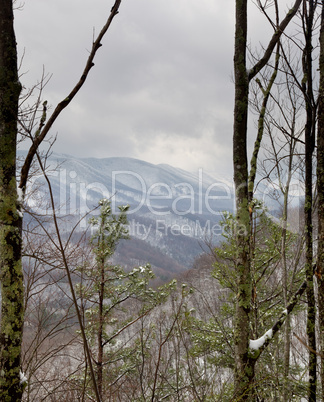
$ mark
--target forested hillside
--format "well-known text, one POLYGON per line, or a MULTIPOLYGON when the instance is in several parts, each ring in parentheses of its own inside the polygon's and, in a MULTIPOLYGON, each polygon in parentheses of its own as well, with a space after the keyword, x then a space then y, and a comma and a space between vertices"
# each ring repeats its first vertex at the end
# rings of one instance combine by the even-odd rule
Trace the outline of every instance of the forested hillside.
MULTIPOLYGON (((77 103, 79 94, 91 81, 95 63, 103 62, 97 55, 108 32, 115 41, 120 34, 129 41, 128 52, 118 53, 123 61, 112 78, 106 72, 99 82, 118 104, 120 99, 116 89, 128 66, 136 67, 134 37, 142 47, 147 42, 133 23, 119 31, 115 17, 120 13, 121 0, 115 1, 100 32, 95 30, 82 72, 54 106, 59 90, 53 96, 53 105, 46 98, 46 88, 49 78, 45 73, 32 88, 25 87, 18 54, 13 17, 24 7, 15 1, 3 0, 0 7, 0 274, 1 296, 0 351, 0 401, 322 401, 324 393, 324 280, 323 276, 324 238, 324 10, 322 2, 316 0, 258 1, 235 0, 235 15, 223 15, 235 23, 234 41, 232 139, 233 186, 224 173, 213 175, 213 168, 191 172, 164 164, 154 164, 133 158, 83 158, 55 153, 56 140, 55 123, 73 108, 88 127, 98 123, 90 118, 96 107, 106 114, 96 94, 91 97, 92 104, 85 110, 77 103)), ((219 138, 207 123, 213 114, 207 106, 203 113, 181 114, 175 125, 172 117, 165 127, 155 109, 170 110, 182 100, 175 81, 169 88, 171 96, 165 96, 161 85, 124 97, 117 112, 112 101, 109 105, 124 123, 128 114, 137 115, 127 104, 132 98, 134 107, 141 102, 146 115, 153 114, 154 130, 148 120, 133 120, 127 144, 120 132, 110 137, 112 149, 149 149, 154 142, 161 153, 166 140, 169 157, 176 151, 175 131, 187 132, 182 150, 190 140, 197 147, 186 153, 185 159, 194 161, 200 146, 207 138, 206 152, 216 140, 215 159, 222 158, 225 167, 228 155, 222 155, 227 139, 223 132, 219 138), (193 127, 192 116, 199 119, 202 132, 193 127)), ((199 15, 195 3, 178 1, 184 8, 172 30, 172 41, 157 39, 167 48, 175 43, 182 18, 193 28, 199 15)), ((189 73, 189 100, 195 102, 196 82, 190 74, 190 64, 178 52, 174 62, 182 61, 183 75, 189 73)), ((158 58, 151 73, 169 77, 171 68, 158 58)), ((127 84, 130 88, 143 81, 127 76, 127 84)), ((186 39, 186 47, 198 45, 195 37, 186 39)), ((95 130, 89 130, 89 149, 96 136, 95 130)), ((225 32, 212 39, 225 42, 225 32)), ((85 139, 80 136, 75 137, 75 147, 85 139)), ((198 47, 204 55, 205 46, 202 40, 198 47)), ((207 1, 202 1, 198 8, 207 7, 207 1)), ((109 114, 111 125, 116 116, 109 114)), ((37 40, 46 40, 40 32, 37 40)), ((150 33, 157 23, 150 23, 150 33)))

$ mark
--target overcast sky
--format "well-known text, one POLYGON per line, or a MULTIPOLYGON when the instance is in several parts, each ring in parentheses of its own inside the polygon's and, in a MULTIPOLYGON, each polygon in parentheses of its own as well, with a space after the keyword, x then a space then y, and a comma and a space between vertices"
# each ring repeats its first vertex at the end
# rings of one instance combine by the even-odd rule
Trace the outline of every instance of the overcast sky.
MULTIPOLYGON (((82 157, 128 156, 154 163, 165 163, 191 171, 201 168, 216 172, 221 176, 231 177, 232 171, 233 78, 234 0, 123 0, 118 14, 115 18, 95 59, 95 64, 85 85, 54 126, 52 133, 59 135, 54 150, 82 157)), ((22 11, 16 11, 15 24, 19 55, 25 54, 21 71, 25 73, 21 79, 24 86, 29 87, 41 77, 43 67, 52 77, 44 92, 43 98, 53 105, 65 98, 81 75, 94 34, 98 33, 105 22, 114 1, 102 0, 81 1, 77 0, 27 0, 22 11)), ((269 38, 271 30, 255 6, 251 4, 250 36, 260 41, 262 37, 269 38)))

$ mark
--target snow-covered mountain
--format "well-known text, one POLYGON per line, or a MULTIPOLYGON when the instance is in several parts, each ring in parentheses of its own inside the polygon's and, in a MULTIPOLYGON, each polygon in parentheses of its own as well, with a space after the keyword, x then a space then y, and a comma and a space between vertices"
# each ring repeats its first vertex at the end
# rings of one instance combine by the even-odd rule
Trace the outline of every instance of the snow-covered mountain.
MULTIPOLYGON (((98 210, 91 212, 102 198, 110 198, 114 212, 118 212, 118 205, 130 204, 128 216, 132 241, 128 242, 128 249, 132 248, 131 259, 141 262, 150 262, 159 269, 177 271, 190 267, 195 257, 202 251, 201 247, 206 238, 213 237, 215 242, 221 238, 222 229, 219 222, 224 211, 233 211, 234 201, 232 184, 227 180, 201 169, 196 172, 188 172, 165 164, 156 165, 132 158, 77 158, 72 156, 53 153, 46 161, 46 167, 52 186, 58 216, 72 215, 78 219, 90 212, 95 215, 98 210), (147 258, 155 254, 156 261, 148 261, 147 258), (163 256, 166 267, 161 267, 163 256)), ((28 187, 28 204, 34 211, 43 212, 48 206, 48 189, 42 174, 35 174, 28 187)), ((81 221, 79 230, 84 230, 87 225, 86 219, 81 221)))

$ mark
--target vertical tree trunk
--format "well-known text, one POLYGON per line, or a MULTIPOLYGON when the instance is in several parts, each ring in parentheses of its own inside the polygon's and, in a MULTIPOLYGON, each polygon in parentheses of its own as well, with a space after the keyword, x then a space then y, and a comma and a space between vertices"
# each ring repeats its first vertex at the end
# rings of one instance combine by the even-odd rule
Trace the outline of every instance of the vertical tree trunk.
MULTIPOLYGON (((318 201, 318 250, 316 268, 316 274, 318 281, 319 309, 321 353, 323 357, 324 351, 324 270, 324 7, 322 6, 320 41, 320 57, 319 61, 320 77, 319 95, 318 118, 317 158, 317 179, 318 201)), ((321 400, 324 400, 324 359, 322 356, 321 361, 321 380, 322 396, 321 400)))
POLYGON ((100 277, 101 277, 99 285, 98 316, 99 322, 97 338, 98 344, 97 370, 97 382, 99 395, 102 400, 103 396, 103 338, 104 316, 104 310, 105 276, 105 262, 103 257, 102 259, 100 268, 100 277))
POLYGON ((1 306, 0 353, 0 401, 20 401, 22 396, 22 388, 19 377, 21 354, 21 346, 23 323, 23 278, 21 262, 21 233, 22 219, 18 207, 16 183, 16 150, 18 103, 21 87, 18 80, 16 43, 13 25, 13 12, 11 0, 2 0, 0 8, 0 252, 1 306))
MULTIPOLYGON (((284 306, 286 310, 289 302, 288 287, 288 272, 286 252, 287 242, 287 232, 288 210, 288 199, 291 177, 293 154, 293 147, 290 143, 289 167, 288 170, 289 178, 288 176, 284 192, 283 212, 282 219, 281 257, 283 284, 283 296, 284 306)), ((289 390, 290 353, 290 339, 291 331, 290 320, 290 316, 287 316, 286 321, 284 325, 284 365, 283 369, 284 381, 283 400, 289 400, 290 393, 289 390)))
POLYGON ((309 402, 316 401, 316 354, 312 351, 316 351, 316 336, 315 323, 316 317, 314 287, 313 274, 313 228, 312 223, 313 201, 312 190, 313 192, 313 183, 312 178, 313 174, 312 169, 315 130, 316 108, 313 96, 313 87, 312 82, 313 78, 312 63, 312 34, 314 15, 314 0, 309 0, 308 7, 304 0, 304 15, 306 28, 305 33, 305 45, 303 57, 304 86, 303 90, 304 94, 306 110, 305 141, 305 230, 306 256, 306 273, 307 287, 306 291, 307 297, 307 328, 308 344, 310 348, 309 355, 309 363, 308 370, 309 374, 308 395, 309 402))
POLYGON ((236 195, 236 212, 237 224, 236 228, 237 244, 237 269, 238 291, 236 303, 235 326, 235 333, 234 337, 235 347, 235 396, 241 396, 242 400, 247 400, 250 387, 254 377, 254 364, 250 365, 248 353, 248 345, 250 337, 249 328, 249 319, 251 299, 251 281, 249 251, 250 220, 248 206, 248 177, 247 154, 247 125, 249 85, 246 67, 247 14, 247 0, 237 0, 236 6, 235 48, 234 59, 235 91, 234 121, 233 148, 234 180, 236 195))
POLYGON ((236 206, 237 276, 238 293, 236 299, 235 325, 234 334, 235 362, 235 397, 242 401, 251 399, 253 388, 253 384, 256 360, 249 356, 250 322, 251 295, 252 291, 250 261, 250 221, 248 191, 247 135, 248 102, 249 92, 249 82, 267 63, 282 33, 297 11, 302 0, 296 0, 293 7, 278 26, 267 47, 262 58, 255 64, 251 70, 247 72, 246 63, 247 29, 247 0, 236 0, 236 13, 234 61, 235 93, 233 139, 233 157, 236 206))

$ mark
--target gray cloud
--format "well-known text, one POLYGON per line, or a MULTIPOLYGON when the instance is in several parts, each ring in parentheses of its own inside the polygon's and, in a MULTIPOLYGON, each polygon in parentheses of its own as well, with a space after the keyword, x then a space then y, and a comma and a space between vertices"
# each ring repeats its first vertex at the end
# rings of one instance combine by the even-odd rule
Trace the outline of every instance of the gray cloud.
MULTIPOLYGON (((168 163, 185 169, 194 170, 200 167, 219 172, 220 176, 230 176, 232 168, 231 151, 233 96, 232 70, 234 23, 234 1, 188 0, 124 0, 117 16, 103 42, 88 80, 69 108, 63 114, 53 129, 59 135, 54 151, 68 153, 78 156, 93 156, 97 157, 120 156, 136 157, 154 163, 168 163)), ((48 2, 41 0, 29 0, 22 11, 16 11, 16 32, 20 55, 25 48, 23 71, 29 71, 22 78, 24 84, 29 87, 40 77, 43 65, 53 76, 44 93, 44 97, 52 106, 65 97, 81 74, 92 40, 93 31, 98 34, 113 4, 102 0, 87 2, 59 0, 48 2)))

